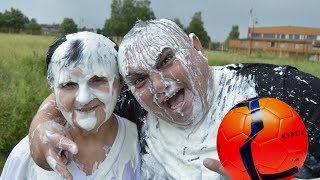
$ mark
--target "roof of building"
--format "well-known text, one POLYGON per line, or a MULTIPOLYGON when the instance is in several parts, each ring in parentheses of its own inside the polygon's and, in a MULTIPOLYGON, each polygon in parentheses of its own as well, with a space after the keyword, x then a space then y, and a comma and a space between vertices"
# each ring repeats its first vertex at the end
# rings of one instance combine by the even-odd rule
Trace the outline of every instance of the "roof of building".
POLYGON ((307 27, 295 26, 271 26, 269 27, 259 27, 249 28, 249 31, 255 33, 261 33, 278 34, 296 34, 301 35, 299 34, 308 35, 320 35, 320 28, 307 27))

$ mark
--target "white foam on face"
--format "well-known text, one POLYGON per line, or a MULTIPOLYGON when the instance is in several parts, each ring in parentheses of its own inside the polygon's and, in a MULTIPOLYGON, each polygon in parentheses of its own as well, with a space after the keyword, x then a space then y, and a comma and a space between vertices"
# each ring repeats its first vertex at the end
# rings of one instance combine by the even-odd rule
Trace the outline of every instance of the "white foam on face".
MULTIPOLYGON (((127 82, 126 76, 131 72, 143 72, 149 74, 155 74, 160 77, 157 81, 163 84, 166 89, 161 93, 168 94, 173 94, 171 90, 180 86, 179 84, 185 85, 190 83, 190 87, 185 87, 185 93, 189 95, 193 99, 192 112, 191 116, 187 116, 179 109, 168 112, 168 110, 164 109, 160 112, 151 108, 151 106, 141 100, 140 96, 144 94, 136 91, 134 87, 128 83, 132 92, 141 105, 149 112, 153 112, 159 117, 165 118, 164 120, 182 125, 196 124, 202 120, 203 114, 207 112, 209 108, 207 102, 212 96, 212 92, 207 89, 209 82, 205 80, 211 77, 210 71, 197 66, 194 64, 207 64, 207 60, 203 55, 196 52, 189 38, 185 33, 170 21, 166 20, 160 20, 162 26, 148 26, 148 28, 137 28, 132 32, 126 35, 119 48, 119 64, 120 72, 127 82), (187 83, 174 77, 166 77, 163 71, 155 69, 156 62, 159 55, 165 48, 170 48, 173 52, 177 60, 183 65, 179 68, 184 70, 188 74, 187 83), (181 119, 184 119, 184 122, 178 122, 170 114, 173 112, 180 115, 181 119), (195 52, 191 53, 192 49, 195 52), (203 80, 200 79, 204 76, 203 80), (135 35, 137 31, 137 37, 135 35)), ((157 91, 153 85, 153 82, 148 81, 148 93, 153 94, 153 102, 160 107, 162 106, 157 102, 157 91)), ((171 74, 175 74, 177 72, 170 72, 171 74)))
MULTIPOLYGON (((76 114, 76 121, 82 128, 88 131, 92 130, 96 126, 100 127, 111 115, 115 106, 119 92, 119 87, 113 87, 113 83, 115 79, 119 79, 117 63, 117 53, 114 48, 115 44, 104 36, 88 32, 81 32, 66 36, 67 41, 63 43, 57 48, 52 56, 52 61, 49 66, 49 76, 54 77, 50 83, 55 92, 57 105, 69 124, 74 127, 74 124, 72 120, 73 116, 73 112, 63 105, 60 99, 59 95, 61 91, 60 84, 64 84, 70 81, 78 84, 79 88, 77 90, 75 99, 82 105, 86 105, 95 98, 99 99, 105 105, 104 109, 106 116, 105 120, 99 124, 97 124, 97 119, 95 114, 89 113, 86 115, 79 113, 76 114), (70 45, 78 39, 83 45, 83 50, 79 59, 70 63, 68 67, 65 67, 66 61, 66 55, 68 52, 70 45), (102 92, 89 86, 89 80, 95 76, 107 78, 109 85, 108 92, 102 92), (75 75, 71 73, 75 70, 79 70, 80 74, 75 75)), ((52 78, 47 78, 51 80, 52 78)))
POLYGON ((95 113, 95 111, 88 113, 80 113, 76 112, 76 118, 77 116, 76 120, 79 125, 82 129, 84 129, 88 131, 92 130, 96 126, 97 120, 95 113))
POLYGON ((209 88, 214 92, 213 99, 209 105, 210 108, 207 115, 204 120, 195 126, 188 128, 180 128, 173 126, 169 123, 157 118, 154 114, 149 113, 142 130, 146 133, 146 140, 147 144, 146 151, 149 153, 142 156, 142 171, 143 179, 148 179, 156 176, 161 178, 178 179, 217 179, 222 177, 217 174, 208 170, 202 165, 202 161, 206 158, 213 158, 218 159, 216 143, 217 130, 224 115, 236 104, 246 99, 254 97, 257 95, 254 78, 250 76, 238 76, 235 71, 220 67, 216 67, 212 69, 214 85, 209 88))

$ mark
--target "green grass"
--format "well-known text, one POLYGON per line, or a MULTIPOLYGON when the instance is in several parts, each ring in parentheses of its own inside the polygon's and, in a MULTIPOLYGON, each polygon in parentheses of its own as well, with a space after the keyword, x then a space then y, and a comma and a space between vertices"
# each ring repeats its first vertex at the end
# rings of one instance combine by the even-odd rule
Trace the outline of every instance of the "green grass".
POLYGON ((318 77, 320 77, 320 62, 307 60, 305 59, 291 59, 287 58, 271 57, 262 57, 255 55, 243 55, 231 53, 222 52, 214 51, 206 51, 206 54, 208 58, 209 64, 210 65, 224 65, 232 63, 265 63, 270 64, 285 65, 289 65, 297 68, 302 71, 309 73, 318 77))
MULTIPOLYGON (((12 148, 28 133, 28 129, 33 116, 42 101, 50 92, 49 88, 47 84, 46 75, 45 58, 48 47, 55 39, 55 37, 49 36, 39 36, 16 34, 6 34, 0 33, 0 116, 0 170, 2 171, 3 165, 12 148)), ((210 65, 223 65, 231 63, 250 62, 270 63, 274 64, 295 66, 301 70, 315 75, 320 77, 320 62, 315 62, 304 60, 296 60, 283 58, 269 57, 261 57, 233 54, 229 54, 224 52, 220 52, 206 51, 210 65)))
POLYGON ((11 150, 28 132, 28 128, 33 117, 42 100, 50 93, 46 79, 46 75, 45 58, 48 47, 55 38, 48 36, 40 36, 9 34, 0 33, 0 101, 1 99, 0 108, 0 169, 2 172, 3 164, 7 156, 11 150))

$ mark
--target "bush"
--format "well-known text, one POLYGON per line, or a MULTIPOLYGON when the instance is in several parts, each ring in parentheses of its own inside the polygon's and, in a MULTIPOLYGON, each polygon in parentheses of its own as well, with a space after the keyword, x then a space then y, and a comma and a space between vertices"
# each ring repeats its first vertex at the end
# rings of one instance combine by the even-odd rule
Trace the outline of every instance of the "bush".
POLYGON ((15 63, 16 70, 10 71, 4 67, 4 65, 0 64, 0 75, 1 81, 0 85, 1 91, 0 97, 2 102, 0 106, 0 153, 8 155, 12 149, 23 137, 27 135, 30 123, 40 104, 43 100, 50 92, 46 79, 45 60, 36 54, 35 56, 23 58, 20 62, 15 63))

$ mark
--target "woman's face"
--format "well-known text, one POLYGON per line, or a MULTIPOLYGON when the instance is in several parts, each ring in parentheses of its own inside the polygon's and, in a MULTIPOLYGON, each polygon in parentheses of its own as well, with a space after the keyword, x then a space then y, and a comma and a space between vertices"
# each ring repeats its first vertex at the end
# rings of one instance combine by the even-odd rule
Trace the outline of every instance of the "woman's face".
POLYGON ((56 96, 56 101, 59 108, 69 123, 74 126, 78 127, 87 131, 98 130, 99 127, 110 118, 116 103, 120 88, 119 78, 113 76, 111 77, 103 76, 103 71, 108 71, 108 69, 81 69, 79 66, 74 68, 63 68, 56 74, 54 74, 54 78, 57 82, 57 86, 54 87, 54 91, 56 96))
POLYGON ((115 48, 115 43, 104 36, 88 32, 80 32, 73 34, 67 35, 64 41, 54 49, 50 61, 48 68, 48 79, 51 87, 55 92, 57 106, 71 126, 80 128, 87 131, 98 130, 99 127, 110 118, 115 107, 120 90, 120 81, 117 62, 117 52, 115 48))

